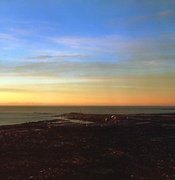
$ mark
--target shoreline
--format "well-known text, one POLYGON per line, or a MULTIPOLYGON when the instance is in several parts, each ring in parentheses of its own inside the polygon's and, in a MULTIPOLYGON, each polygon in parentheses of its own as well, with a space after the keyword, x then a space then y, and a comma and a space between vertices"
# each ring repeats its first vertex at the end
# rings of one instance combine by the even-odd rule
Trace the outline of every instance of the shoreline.
MULTIPOLYGON (((91 123, 104 123, 108 122, 113 123, 117 123, 119 124, 123 122, 131 122, 140 120, 141 121, 152 121, 152 120, 156 121, 160 121, 160 123, 164 121, 164 117, 166 117, 166 121, 172 119, 175 115, 175 113, 147 113, 123 114, 107 113, 109 114, 83 113, 72 112, 70 113, 65 113, 57 115, 50 116, 49 119, 42 120, 36 121, 31 121, 16 123, 11 124, 11 123, 0 125, 0 127, 5 126, 12 126, 24 124, 44 122, 61 121, 65 122, 65 125, 68 122, 77 123, 76 122, 76 120, 80 122, 77 122, 78 123, 82 124, 80 123, 86 124, 86 121, 91 123), (111 117, 114 116, 113 118, 111 117)), ((51 113, 40 113, 38 114, 44 115, 53 114, 51 113)))
POLYGON ((25 123, 21 124, 0 126, 0 178, 5 179, 86 179, 151 179, 171 179, 175 178, 175 114, 146 114, 124 115, 111 115, 72 113, 68 113, 63 115, 71 119, 78 119, 82 121, 91 121, 91 124, 76 123, 58 119, 43 121, 25 123))

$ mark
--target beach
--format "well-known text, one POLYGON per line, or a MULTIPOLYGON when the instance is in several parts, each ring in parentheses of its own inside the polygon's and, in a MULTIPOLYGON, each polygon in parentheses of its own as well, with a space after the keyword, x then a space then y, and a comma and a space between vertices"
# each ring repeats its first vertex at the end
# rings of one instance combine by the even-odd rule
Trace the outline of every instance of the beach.
POLYGON ((151 180, 175 179, 175 114, 134 114, 130 115, 114 114, 94 114, 72 113, 66 113, 56 117, 52 120, 25 123, 21 124, 0 126, 0 179, 80 179, 100 179, 149 179, 151 180))

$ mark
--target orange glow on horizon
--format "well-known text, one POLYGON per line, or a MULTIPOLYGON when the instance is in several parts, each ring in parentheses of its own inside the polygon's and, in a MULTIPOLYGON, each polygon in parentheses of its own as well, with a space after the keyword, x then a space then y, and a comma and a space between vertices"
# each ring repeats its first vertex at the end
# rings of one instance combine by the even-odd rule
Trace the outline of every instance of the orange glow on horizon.
POLYGON ((9 93, 2 93, 0 94, 1 98, 1 103, 0 105, 9 105, 7 106, 13 105, 40 106, 60 106, 58 105, 66 106, 70 106, 74 105, 77 106, 81 105, 84 106, 96 105, 107 106, 164 106, 162 105, 169 106, 173 106, 175 105, 174 100, 175 98, 169 97, 165 94, 161 94, 161 96, 157 96, 153 93, 151 94, 147 93, 145 96, 145 94, 136 92, 132 94, 124 93, 122 94, 118 92, 119 93, 113 94, 107 94, 95 93, 91 96, 90 94, 85 95, 81 94, 70 94, 48 93, 13 93, 7 92, 9 93))

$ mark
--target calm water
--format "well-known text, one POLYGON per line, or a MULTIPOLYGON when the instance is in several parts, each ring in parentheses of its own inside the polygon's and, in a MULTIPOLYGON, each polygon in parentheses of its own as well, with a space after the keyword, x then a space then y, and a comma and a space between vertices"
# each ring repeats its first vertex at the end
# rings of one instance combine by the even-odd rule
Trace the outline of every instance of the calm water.
POLYGON ((175 106, 173 107, 144 107, 127 107, 117 106, 113 107, 95 106, 89 106, 85 107, 75 106, 70 107, 66 106, 52 107, 53 106, 47 107, 8 107, 0 106, 0 125, 17 124, 27 122, 39 121, 56 119, 55 115, 56 116, 65 113, 76 112, 81 113, 102 114, 132 114, 143 113, 147 114, 152 113, 175 113, 175 106))

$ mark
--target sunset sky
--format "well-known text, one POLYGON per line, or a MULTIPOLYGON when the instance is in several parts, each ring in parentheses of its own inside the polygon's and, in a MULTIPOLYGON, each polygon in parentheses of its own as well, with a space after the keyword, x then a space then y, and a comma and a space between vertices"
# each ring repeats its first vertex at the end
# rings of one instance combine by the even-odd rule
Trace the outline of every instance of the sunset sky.
POLYGON ((68 0, 0 0, 0 105, 175 105, 175 0, 68 0))

